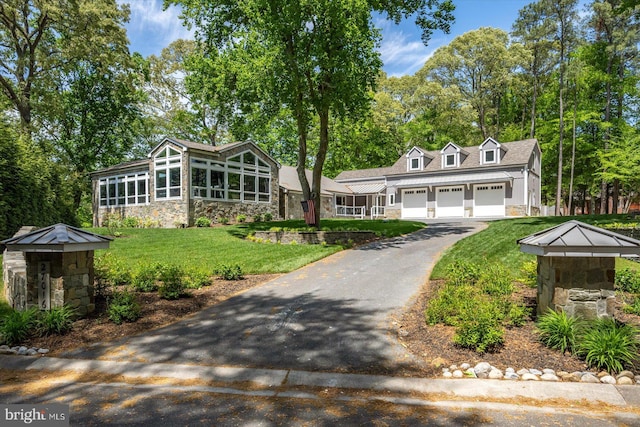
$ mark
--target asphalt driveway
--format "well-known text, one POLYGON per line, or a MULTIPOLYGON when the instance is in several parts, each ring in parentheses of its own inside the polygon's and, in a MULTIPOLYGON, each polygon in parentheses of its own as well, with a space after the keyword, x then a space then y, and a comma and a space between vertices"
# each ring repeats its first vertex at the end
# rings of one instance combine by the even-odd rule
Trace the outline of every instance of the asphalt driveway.
POLYGON ((194 316, 166 327, 122 340, 70 353, 68 357, 130 361, 186 363, 290 369, 359 372, 376 368, 392 373, 408 361, 406 351, 394 339, 393 321, 412 300, 425 282, 440 253, 455 242, 485 227, 485 223, 473 222, 432 223, 425 229, 406 236, 380 241, 338 253, 204 310, 194 316))

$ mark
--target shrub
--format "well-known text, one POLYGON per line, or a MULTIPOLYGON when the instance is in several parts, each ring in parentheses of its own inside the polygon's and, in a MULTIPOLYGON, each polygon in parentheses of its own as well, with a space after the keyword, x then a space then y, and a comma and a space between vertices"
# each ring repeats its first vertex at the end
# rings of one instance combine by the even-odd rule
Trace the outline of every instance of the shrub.
POLYGON ((519 327, 524 325, 529 317, 531 313, 531 309, 521 304, 511 304, 507 316, 509 326, 519 327))
POLYGON ((245 222, 247 218, 246 215, 242 214, 240 214, 236 216, 236 222, 240 223, 244 223, 245 222))
POLYGON ((239 264, 233 265, 224 264, 219 266, 214 270, 214 274, 215 274, 224 280, 240 280, 244 278, 242 269, 239 264))
POLYGON ((152 292, 158 290, 158 282, 161 271, 167 267, 161 263, 157 263, 150 265, 142 265, 133 277, 131 283, 134 290, 140 292, 152 292))
POLYGON ((255 214, 253 217, 253 222, 259 223, 257 222, 262 222, 263 216, 260 214, 255 214))
POLYGON ((522 283, 531 288, 537 287, 537 260, 531 260, 523 263, 520 269, 520 276, 517 280, 522 283))
POLYGON ((494 264, 486 267, 481 271, 476 280, 479 286, 485 294, 496 296, 503 296, 510 295, 514 290, 511 276, 505 268, 498 264, 494 264))
POLYGON ((36 322, 37 310, 35 307, 24 311, 13 311, 0 320, 0 335, 5 343, 10 346, 19 344, 32 335, 33 335, 36 322))
POLYGON ((603 369, 608 372, 619 373, 627 367, 632 367, 638 358, 638 351, 640 347, 638 340, 638 335, 640 331, 635 327, 624 324, 612 318, 602 318, 594 321, 593 326, 581 336, 578 345, 577 351, 580 356, 584 357, 586 362, 589 367, 599 369, 603 369))
POLYGON ((543 344, 549 348, 561 351, 563 353, 567 351, 571 352, 575 352, 577 338, 583 325, 579 319, 573 317, 567 316, 565 312, 558 312, 550 309, 540 317, 537 323, 537 331, 543 344))
POLYGON ((126 285, 130 283, 131 279, 131 273, 128 269, 123 261, 114 256, 109 251, 100 256, 95 258, 94 271, 96 280, 103 280, 114 286, 126 285))
POLYGON ((108 303, 107 313, 110 320, 116 324, 120 324, 124 322, 134 322, 140 318, 141 312, 140 307, 135 298, 135 295, 125 290, 126 291, 114 291, 109 300, 108 303))
POLYGON ((227 225, 229 222, 229 218, 224 216, 219 218, 219 222, 224 225, 227 225))
POLYGON ((169 266, 161 270, 160 277, 160 281, 162 282, 158 289, 158 292, 161 298, 169 300, 177 299, 184 295, 185 295, 185 284, 183 280, 183 270, 178 266, 169 266))
POLYGON ((71 330, 73 325, 73 321, 77 314, 75 308, 68 305, 65 305, 61 307, 55 307, 48 311, 43 311, 37 316, 36 323, 36 330, 40 336, 47 336, 55 334, 60 335, 64 334, 71 330))
POLYGON ((189 289, 199 289, 203 287, 211 284, 211 280, 208 274, 200 270, 194 269, 190 269, 184 276, 185 287, 189 289))
POLYGON ((266 221, 268 222, 273 220, 273 216, 272 213, 268 212, 266 212, 263 216, 264 221, 266 221))
POLYGON ((633 297, 630 303, 626 303, 623 307, 623 311, 626 313, 632 314, 640 316, 640 297, 636 296, 634 297, 633 297))
POLYGON ((453 339, 455 344, 465 348, 469 348, 479 353, 483 353, 493 350, 504 342, 504 330, 496 318, 490 305, 486 306, 478 305, 477 309, 468 313, 457 327, 453 339))
POLYGON ((140 222, 139 218, 135 217, 127 217, 122 220, 122 226, 126 228, 136 228, 140 226, 140 222))
POLYGON ((636 293, 640 293, 640 273, 637 272, 628 268, 622 268, 624 269, 617 270, 615 276, 615 285, 617 289, 623 292, 636 293))
POLYGON ((197 218, 195 222, 196 227, 210 227, 211 225, 211 221, 209 218, 202 216, 198 218, 197 218))
POLYGON ((455 285, 460 285, 465 284, 474 285, 480 276, 481 272, 478 265, 464 261, 456 261, 448 266, 447 271, 447 281, 455 285))
POLYGON ((451 326, 455 326, 459 323, 461 313, 464 309, 464 305, 474 301, 474 295, 476 292, 473 287, 464 285, 458 286, 447 284, 438 292, 436 297, 430 301, 425 311, 425 318, 427 323, 431 325, 440 323, 451 326))

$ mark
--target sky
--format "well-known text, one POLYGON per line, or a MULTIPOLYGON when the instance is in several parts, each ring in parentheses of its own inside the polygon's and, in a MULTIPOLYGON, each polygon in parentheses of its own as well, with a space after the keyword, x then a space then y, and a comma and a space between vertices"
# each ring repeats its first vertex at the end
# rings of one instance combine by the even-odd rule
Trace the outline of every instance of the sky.
MULTIPOLYGON (((448 36, 436 31, 427 47, 421 41, 421 33, 413 21, 408 20, 396 25, 379 17, 374 23, 383 30, 380 51, 384 70, 388 76, 412 75, 422 67, 427 59, 440 47, 446 45, 457 36, 482 27, 497 27, 509 32, 518 15, 518 11, 534 0, 455 0, 456 9, 454 13, 456 20, 448 36)), ((178 9, 173 6, 163 12, 162 0, 118 0, 119 3, 129 3, 131 10, 130 22, 126 26, 130 43, 130 52, 138 52, 146 57, 152 54, 159 55, 162 49, 175 40, 181 38, 193 38, 193 33, 182 26, 178 9)))

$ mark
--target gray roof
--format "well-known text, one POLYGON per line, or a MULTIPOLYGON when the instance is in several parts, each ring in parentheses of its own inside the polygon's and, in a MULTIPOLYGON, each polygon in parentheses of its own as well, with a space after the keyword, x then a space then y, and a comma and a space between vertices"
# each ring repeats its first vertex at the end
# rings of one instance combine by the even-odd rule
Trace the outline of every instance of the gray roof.
MULTIPOLYGON (((291 166, 281 166, 279 174, 279 186, 290 191, 302 192, 302 188, 299 179, 296 168, 291 166)), ((343 184, 338 183, 328 177, 322 176, 321 185, 321 195, 331 195, 336 193, 343 194, 351 194, 352 192, 348 187, 343 184)), ((309 182, 311 185, 312 175, 312 171, 306 169, 306 175, 309 182)))
POLYGON ((458 167, 451 167, 443 168, 441 160, 441 150, 433 150, 429 151, 416 147, 427 157, 432 159, 424 169, 411 171, 407 169, 407 160, 405 155, 401 156, 392 167, 347 171, 343 172, 336 177, 336 180, 343 181, 397 175, 416 175, 443 172, 449 173, 464 170, 470 170, 475 169, 488 170, 513 166, 526 165, 529 161, 532 153, 537 145, 537 139, 528 139, 524 140, 504 143, 500 143, 503 152, 503 156, 498 164, 484 165, 480 165, 480 145, 461 148, 463 154, 467 154, 458 167))
POLYGON ((107 249, 112 238, 103 236, 85 231, 75 227, 63 224, 56 224, 51 226, 40 228, 26 234, 21 235, 2 241, 7 247, 8 251, 41 252, 73 252, 100 249, 107 249))
POLYGON ((562 224, 533 234, 518 240, 517 243, 521 245, 521 251, 540 256, 592 257, 613 257, 627 255, 640 255, 640 241, 635 239, 575 220, 571 220, 562 224))

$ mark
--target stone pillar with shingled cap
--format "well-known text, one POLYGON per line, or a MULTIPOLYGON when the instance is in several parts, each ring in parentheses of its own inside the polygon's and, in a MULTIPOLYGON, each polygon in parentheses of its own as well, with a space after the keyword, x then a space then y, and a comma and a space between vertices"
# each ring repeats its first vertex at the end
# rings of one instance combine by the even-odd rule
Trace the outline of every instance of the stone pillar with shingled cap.
POLYGON ((613 317, 615 302, 614 282, 615 278, 615 257, 640 256, 640 241, 597 227, 574 220, 559 225, 533 234, 517 241, 522 252, 537 255, 537 290, 538 314, 542 314, 549 309, 565 312, 571 316, 589 319, 604 317, 613 317))
POLYGON ((7 278, 5 285, 5 298, 14 309, 23 310, 34 307, 46 310, 67 304, 75 308, 78 316, 84 316, 95 309, 93 285, 94 279, 94 249, 108 249, 111 238, 92 233, 64 224, 57 224, 28 232, 19 232, 12 238, 2 241, 6 248, 4 258, 11 259, 13 264, 3 263, 3 277, 7 278), (23 264, 24 268, 17 264, 23 264))

